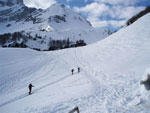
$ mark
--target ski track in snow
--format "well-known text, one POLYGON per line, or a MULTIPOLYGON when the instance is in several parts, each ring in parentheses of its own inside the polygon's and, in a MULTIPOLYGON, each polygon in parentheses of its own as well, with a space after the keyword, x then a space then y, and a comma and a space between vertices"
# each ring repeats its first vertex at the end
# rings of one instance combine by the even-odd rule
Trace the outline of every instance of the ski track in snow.
MULTIPOLYGON (((60 81, 61 81, 71 76, 69 75, 63 77, 62 78, 51 83, 49 83, 41 87, 34 90, 33 93, 35 93, 42 89, 54 84, 59 82, 60 81)), ((15 97, 15 98, 4 103, 0 104, 0 108, 1 107, 3 106, 11 103, 19 100, 26 97, 27 95, 28 97, 28 94, 25 94, 21 95, 19 97, 15 97)))
MULTIPOLYGON (((18 80, 22 79, 21 78, 26 76, 26 72, 27 73, 31 76, 28 76, 28 78, 32 78, 30 77, 34 75, 36 71, 39 71, 37 70, 43 66, 44 68, 47 64, 46 65, 47 61, 45 62, 41 61, 39 57, 38 61, 39 59, 39 64, 42 64, 38 66, 37 64, 33 64, 29 66, 31 67, 24 68, 20 70, 19 71, 19 72, 17 71, 13 73, 8 74, 10 75, 5 75, 6 79, 6 81, 4 77, 3 78, 3 82, 1 83, 1 87, 3 85, 2 89, 0 90, 3 91, 3 87, 4 88, 9 86, 4 86, 7 81, 11 80, 12 81, 16 82, 16 83, 20 82, 18 80), (18 77, 19 76, 11 76, 10 78, 6 77, 12 75, 22 75, 18 77), (20 71, 22 73, 19 73, 20 71)), ((12 85, 16 85, 14 83, 12 84, 7 84, 5 85, 9 85, 11 88, 12 85)), ((49 60, 48 61, 49 63, 49 60)))

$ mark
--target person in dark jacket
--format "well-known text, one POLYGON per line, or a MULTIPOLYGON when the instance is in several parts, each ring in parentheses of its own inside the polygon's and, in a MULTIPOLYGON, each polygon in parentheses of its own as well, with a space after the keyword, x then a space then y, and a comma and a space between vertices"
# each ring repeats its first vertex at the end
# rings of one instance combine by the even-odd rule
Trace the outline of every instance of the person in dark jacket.
POLYGON ((74 69, 71 70, 73 76, 74 69))
POLYGON ((80 71, 80 67, 78 67, 78 74, 80 71))
POLYGON ((29 89, 29 95, 30 95, 32 91, 32 87, 35 87, 30 83, 28 87, 29 89))

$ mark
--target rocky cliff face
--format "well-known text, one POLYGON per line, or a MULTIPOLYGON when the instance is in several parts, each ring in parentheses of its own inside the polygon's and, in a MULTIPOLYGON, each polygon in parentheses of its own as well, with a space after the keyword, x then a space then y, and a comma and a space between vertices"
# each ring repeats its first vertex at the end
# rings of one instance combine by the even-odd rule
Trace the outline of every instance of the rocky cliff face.
POLYGON ((0 5, 3 6, 12 6, 16 4, 23 4, 23 0, 0 0, 0 5))

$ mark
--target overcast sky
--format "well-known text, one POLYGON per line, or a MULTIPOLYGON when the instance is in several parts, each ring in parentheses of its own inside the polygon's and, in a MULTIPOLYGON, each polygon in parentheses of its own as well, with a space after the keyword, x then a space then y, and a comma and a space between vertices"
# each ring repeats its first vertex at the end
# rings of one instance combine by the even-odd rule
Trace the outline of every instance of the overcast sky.
POLYGON ((89 20, 94 27, 107 27, 111 29, 117 29, 125 24, 126 21, 134 15, 141 11, 142 10, 147 6, 150 6, 150 0, 24 0, 24 2, 27 6, 39 8, 43 8, 44 9, 51 6, 52 5, 57 3, 59 4, 63 4, 65 5, 76 12, 80 13, 83 16, 88 20, 89 20))

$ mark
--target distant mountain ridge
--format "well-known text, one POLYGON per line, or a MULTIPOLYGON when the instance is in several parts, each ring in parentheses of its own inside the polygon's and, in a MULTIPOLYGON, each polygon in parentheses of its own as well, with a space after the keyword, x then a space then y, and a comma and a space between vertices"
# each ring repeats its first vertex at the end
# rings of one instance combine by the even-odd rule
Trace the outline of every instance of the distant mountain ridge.
MULTIPOLYGON (((42 9, 30 8, 24 5, 23 1, 21 0, 15 0, 11 1, 12 5, 6 5, 11 2, 8 0, 4 2, 4 0, 0 0, 1 1, 0 14, 0 46, 5 47, 22 47, 22 45, 24 45, 23 47, 27 47, 36 49, 41 50, 49 50, 50 46, 52 46, 52 41, 56 41, 56 42, 65 40, 65 41, 69 40, 70 44, 69 43, 70 46, 74 45, 80 40, 84 41, 84 45, 87 44, 93 43, 102 39, 110 35, 110 31, 103 28, 102 28, 98 31, 93 28, 89 21, 88 21, 78 14, 63 5, 57 4, 55 4, 48 8, 44 10, 42 9)), ((58 43, 54 45, 56 46, 60 45, 58 43)))

